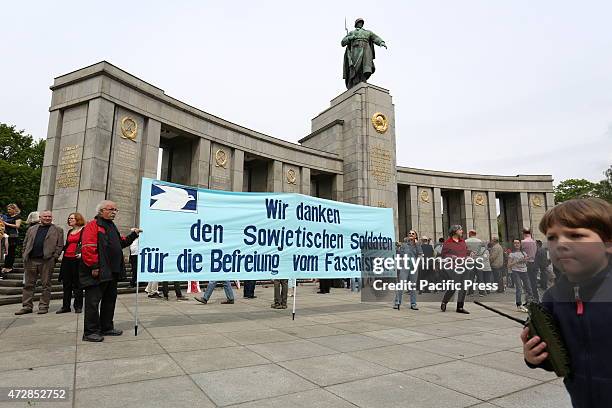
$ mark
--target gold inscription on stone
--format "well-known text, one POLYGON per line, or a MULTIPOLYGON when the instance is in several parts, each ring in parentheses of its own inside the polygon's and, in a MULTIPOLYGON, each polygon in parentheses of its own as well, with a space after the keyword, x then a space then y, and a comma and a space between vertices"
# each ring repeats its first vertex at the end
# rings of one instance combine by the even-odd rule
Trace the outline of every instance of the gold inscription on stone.
POLYGON ((132 140, 130 141, 136 142, 138 127, 137 122, 129 116, 121 118, 121 128, 122 138, 132 140))
POLYGON ((477 193, 474 198, 474 202, 476 205, 483 206, 485 205, 485 198, 484 194, 480 193, 477 193))
POLYGON ((61 155, 58 163, 57 182, 57 188, 69 188, 78 187, 79 182, 80 164, 81 160, 80 153, 80 145, 72 145, 70 146, 66 146, 61 149, 61 155))
POLYGON ((226 168, 228 159, 227 156, 226 152, 222 149, 218 149, 215 153, 215 166, 217 167, 221 167, 226 168))
POLYGON ((387 207, 386 202, 382 201, 378 201, 377 203, 377 207, 384 208, 386 208, 387 207))
POLYGON ((296 184, 297 176, 296 178, 296 173, 294 169, 288 169, 287 172, 286 177, 288 185, 289 184, 296 184))
POLYGON ((386 117, 383 113, 379 112, 377 112, 371 117, 372 124, 375 130, 379 133, 384 133, 387 131, 388 127, 388 121, 386 117))
POLYGON ((425 190, 421 190, 420 195, 421 202, 422 201, 428 203, 430 202, 430 198, 429 191, 425 190))
POLYGON ((533 207, 542 207, 543 203, 542 197, 539 195, 534 195, 531 200, 532 206, 533 207))
POLYGON ((392 158, 391 153, 389 150, 379 147, 371 147, 369 153, 371 174, 380 186, 385 186, 390 181, 392 174, 391 163, 392 165, 392 158))

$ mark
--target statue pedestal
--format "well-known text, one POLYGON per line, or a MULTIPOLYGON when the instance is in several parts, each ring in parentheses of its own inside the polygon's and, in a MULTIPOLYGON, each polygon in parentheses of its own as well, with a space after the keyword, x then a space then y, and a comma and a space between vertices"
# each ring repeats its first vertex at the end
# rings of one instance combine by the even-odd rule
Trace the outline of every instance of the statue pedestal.
POLYGON ((329 108, 322 112, 312 120, 312 133, 299 142, 305 146, 338 154, 343 160, 343 201, 363 205, 393 208, 396 227, 398 219, 396 169, 396 145, 394 115, 394 106, 388 90, 368 83, 360 83, 332 100, 329 108))

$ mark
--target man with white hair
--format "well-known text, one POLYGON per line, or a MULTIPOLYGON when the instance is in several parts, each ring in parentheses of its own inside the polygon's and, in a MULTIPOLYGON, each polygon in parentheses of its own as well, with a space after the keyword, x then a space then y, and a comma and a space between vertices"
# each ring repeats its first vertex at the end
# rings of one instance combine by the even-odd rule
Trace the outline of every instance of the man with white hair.
POLYGON ((126 276, 124 257, 122 249, 129 246, 138 236, 140 229, 132 228, 130 233, 127 237, 121 236, 113 221, 118 211, 116 203, 104 199, 96 208, 97 216, 84 227, 82 238, 82 266, 80 270, 80 283, 85 291, 85 308, 83 341, 99 342, 104 340, 104 336, 118 336, 122 334, 122 330, 116 329, 113 322, 117 290, 117 282, 126 276))
POLYGON ((22 294, 22 309, 14 313, 17 315, 32 313, 33 309, 33 298, 36 282, 39 276, 42 284, 42 292, 38 306, 38 314, 44 314, 48 313, 49 306, 51 295, 51 279, 54 266, 62 251, 64 244, 64 232, 62 228, 52 224, 53 219, 51 211, 44 211, 39 215, 40 223, 30 227, 27 231, 23 247, 23 253, 25 282, 22 294))

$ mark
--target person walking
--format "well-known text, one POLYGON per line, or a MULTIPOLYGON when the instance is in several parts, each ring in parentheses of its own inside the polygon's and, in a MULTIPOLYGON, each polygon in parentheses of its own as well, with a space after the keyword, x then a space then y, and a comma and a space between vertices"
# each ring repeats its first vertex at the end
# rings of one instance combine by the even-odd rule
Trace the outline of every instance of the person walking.
POLYGON ((117 283, 126 277, 123 249, 131 245, 141 231, 139 228, 132 228, 130 233, 127 237, 121 236, 113 221, 119 211, 115 202, 105 200, 96 205, 96 217, 85 225, 82 238, 82 261, 80 271, 80 283, 85 291, 85 308, 83 341, 100 342, 104 340, 104 336, 122 336, 123 331, 114 327, 114 316, 117 293, 117 283))
POLYGON ((523 239, 521 242, 522 251, 527 255, 526 263, 527 267, 527 273, 529 278, 531 291, 531 296, 533 297, 533 301, 539 302, 538 284, 538 276, 537 278, 538 271, 536 267, 535 261, 535 257, 537 252, 537 246, 536 242, 532 238, 531 230, 527 228, 523 228, 523 239))
POLYGON ((56 313, 58 314, 71 312, 71 300, 74 296, 74 302, 73 304, 75 313, 81 313, 83 306, 83 292, 80 286, 79 279, 79 266, 81 258, 81 245, 83 229, 85 222, 84 218, 80 213, 76 212, 68 215, 67 223, 70 228, 67 234, 66 242, 64 246, 60 269, 59 280, 63 286, 63 305, 56 313))
POLYGON ((512 272, 512 279, 514 280, 516 305, 518 310, 525 313, 528 311, 521 301, 522 295, 522 291, 524 290, 526 298, 533 300, 530 287, 530 280, 528 274, 528 268, 527 264, 529 257, 522 248, 520 240, 516 239, 513 242, 513 251, 509 254, 508 265, 509 268, 512 272))
MULTIPOLYGON (((412 229, 399 248, 397 252, 402 258, 406 255, 407 265, 403 268, 398 268, 398 282, 409 282, 413 288, 409 290, 410 302, 410 308, 413 310, 418 310, 417 303, 417 293, 416 289, 418 274, 417 259, 423 256, 423 252, 419 243, 418 242, 418 234, 412 229)), ((400 287, 396 292, 394 303, 394 309, 399 310, 403 296, 403 289, 400 287)))
POLYGON ((276 279, 273 280, 274 284, 274 299, 272 305, 271 303, 271 308, 276 309, 287 309, 288 283, 288 279, 282 279, 280 280, 276 279))
MULTIPOLYGON (((207 304, 213 292, 215 287, 216 287, 217 281, 209 281, 207 288, 202 297, 194 297, 195 300, 203 304, 207 304)), ((221 304, 234 304, 234 295, 233 290, 231 286, 231 281, 227 280, 223 282, 224 291, 226 296, 226 300, 221 302, 221 304)))
MULTIPOLYGON (((464 304, 466 293, 464 286, 466 279, 466 273, 465 269, 461 270, 455 264, 464 262, 469 253, 466 243, 462 238, 463 234, 463 229, 461 225, 454 225, 449 228, 449 237, 445 242, 441 253, 442 258, 447 258, 452 259, 454 266, 445 270, 447 280, 452 280, 461 284, 462 286, 458 294, 456 309, 456 313, 469 314, 464 308, 464 304)), ((455 289, 449 289, 444 294, 440 308, 445 313, 447 305, 455 293, 455 289)))
POLYGON ((64 246, 64 230, 52 223, 53 219, 51 211, 43 211, 40 215, 40 223, 28 229, 24 242, 24 247, 23 252, 25 284, 22 293, 22 308, 14 314, 20 315, 32 313, 33 309, 33 299, 36 283, 39 278, 42 284, 42 292, 39 300, 38 309, 38 314, 44 314, 48 313, 51 296, 51 280, 54 266, 61 253, 64 246))

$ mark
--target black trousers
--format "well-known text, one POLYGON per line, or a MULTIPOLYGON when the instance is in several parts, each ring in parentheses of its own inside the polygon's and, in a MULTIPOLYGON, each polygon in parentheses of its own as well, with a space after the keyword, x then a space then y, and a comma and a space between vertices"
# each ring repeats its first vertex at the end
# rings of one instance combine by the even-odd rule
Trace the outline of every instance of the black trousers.
MULTIPOLYGON (((169 293, 169 285, 168 281, 164 281, 162 284, 162 292, 164 297, 168 299, 169 293)), ((180 286, 180 282, 176 281, 173 284, 176 297, 179 298, 183 296, 181 290, 180 286)))
POLYGON ((138 255, 130 255, 129 258, 129 262, 131 266, 131 273, 132 273, 130 281, 131 285, 134 286, 136 285, 137 277, 138 259, 138 255))
POLYGON ((63 293, 63 303, 62 308, 66 310, 70 310, 72 297, 74 297, 74 309, 83 309, 83 292, 80 287, 79 278, 79 266, 80 260, 77 258, 69 258, 63 257, 60 268, 62 277, 63 293))
POLYGON ((249 298, 255 296, 255 293, 256 281, 253 280, 243 281, 243 295, 244 297, 249 298))
MULTIPOLYGON (((468 277, 466 275, 469 273, 467 271, 461 274, 457 273, 453 271, 444 271, 445 279, 451 279, 457 282, 461 282, 463 286, 468 277)), ((457 303, 457 309, 463 308, 466 294, 466 292, 463 288, 458 292, 457 303)), ((455 293, 455 289, 451 289, 446 291, 443 297, 442 303, 448 303, 455 293)))
POLYGON ((85 288, 84 334, 89 335, 95 333, 99 334, 114 329, 113 321, 114 317, 115 306, 117 295, 117 281, 114 277, 112 281, 102 282, 95 286, 90 286, 85 288))
POLYGON ((323 293, 329 293, 333 279, 319 279, 320 287, 320 292, 323 293))
POLYGON ((12 269, 14 264, 16 247, 18 246, 19 242, 19 238, 17 237, 9 237, 8 240, 8 245, 7 252, 8 252, 5 258, 4 259, 4 267, 7 268, 12 269))

